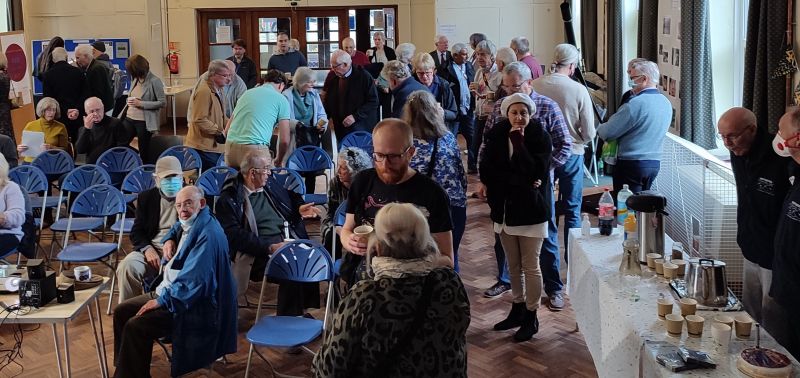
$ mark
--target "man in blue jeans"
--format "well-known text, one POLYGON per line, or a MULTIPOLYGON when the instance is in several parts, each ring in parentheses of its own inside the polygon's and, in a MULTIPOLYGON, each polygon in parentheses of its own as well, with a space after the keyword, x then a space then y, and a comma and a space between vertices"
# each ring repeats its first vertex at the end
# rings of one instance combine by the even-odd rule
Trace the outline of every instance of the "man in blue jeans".
MULTIPOLYGON (((533 117, 537 119, 551 136, 553 147, 551 162, 551 167, 557 169, 565 164, 571 156, 572 139, 559 106, 555 101, 534 91, 531 85, 531 72, 526 64, 519 62, 512 62, 503 69, 502 88, 507 95, 518 93, 529 95, 536 107, 533 117)), ((548 223, 548 238, 543 241, 539 262, 542 273, 545 293, 549 296, 549 308, 553 311, 560 311, 564 305, 562 292, 563 284, 560 278, 560 254, 557 237, 558 228, 555 222, 555 205, 553 201, 551 210, 552 216, 548 223)), ((483 293, 487 297, 496 297, 510 289, 510 283, 505 255, 497 235, 495 235, 495 251, 498 267, 498 282, 483 293)), ((502 99, 498 99, 491 113, 486 120, 484 134, 490 130, 499 119, 502 99)), ((485 188, 479 186, 478 192, 485 198, 485 188)), ((483 143, 478 154, 478 159, 482 159, 483 143)), ((554 174, 551 170, 551 182, 554 174)))

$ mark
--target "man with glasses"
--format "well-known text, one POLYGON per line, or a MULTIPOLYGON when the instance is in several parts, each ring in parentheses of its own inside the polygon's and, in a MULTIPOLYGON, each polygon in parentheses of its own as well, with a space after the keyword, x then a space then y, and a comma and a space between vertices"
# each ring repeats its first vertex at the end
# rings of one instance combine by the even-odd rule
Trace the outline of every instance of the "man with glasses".
POLYGON ((416 171, 408 166, 414 153, 412 130, 407 123, 399 119, 390 118, 379 122, 373 133, 373 156, 374 168, 363 170, 354 179, 350 187, 345 223, 341 232, 342 245, 352 253, 346 254, 341 270, 341 277, 351 285, 364 278, 362 261, 367 249, 365 241, 353 233, 355 227, 365 224, 373 225, 378 210, 387 204, 395 202, 411 203, 420 208, 427 218, 429 229, 437 245, 442 258, 441 263, 453 267, 452 250, 452 226, 448 196, 444 190, 431 178, 416 171))
POLYGON ((371 132, 378 119, 379 100, 374 80, 370 74, 361 67, 353 66, 350 54, 343 50, 336 50, 331 55, 331 69, 334 75, 329 75, 324 84, 322 97, 326 113, 331 118, 336 138, 340 141, 348 134, 354 131, 366 131, 371 132))
MULTIPOLYGON (((534 91, 531 84, 532 78, 530 68, 524 62, 511 62, 503 69, 502 82, 502 88, 507 95, 521 93, 529 96, 535 105, 535 110, 532 117, 539 121, 550 136, 553 147, 550 165, 551 179, 555 169, 564 165, 571 155, 572 139, 560 108, 555 101, 534 91)), ((549 300, 548 305, 551 311, 561 311, 564 305, 562 289, 563 285, 560 276, 560 252, 558 242, 558 227, 555 222, 555 204, 551 195, 551 218, 548 222, 548 236, 543 242, 539 261, 544 283, 544 288, 549 300)), ((498 282, 483 293, 487 297, 495 297, 510 289, 510 283, 504 251, 499 241, 499 236, 495 233, 495 251, 498 267, 498 282)), ((499 121, 502 99, 498 99, 495 104, 486 122, 484 135, 499 121)), ((485 198, 485 187, 480 184, 478 192, 485 198)), ((482 140, 478 158, 480 163, 484 148, 482 140)))
POLYGON ((220 156, 225 150, 225 129, 226 121, 223 89, 229 83, 233 73, 224 60, 212 60, 208 68, 208 79, 199 85, 197 89, 192 95, 190 101, 191 112, 188 113, 188 131, 183 144, 195 149, 200 155, 204 171, 217 165, 220 156))
POLYGON ((772 335, 779 339, 786 331, 786 317, 781 308, 770 295, 773 265, 775 233, 785 198, 790 186, 789 179, 789 165, 791 160, 777 155, 772 148, 773 137, 765 127, 758 127, 755 114, 747 108, 734 107, 723 113, 718 122, 718 131, 726 148, 730 151, 730 160, 736 182, 737 198, 737 241, 744 257, 744 265, 742 301, 748 313, 772 335))
POLYGON ((204 367, 225 355, 235 353, 237 346, 237 312, 234 282, 231 274, 226 237, 219 223, 211 214, 206 205, 202 190, 195 186, 188 186, 178 192, 174 203, 179 218, 163 239, 165 256, 170 256, 161 276, 161 280, 155 290, 129 299, 119 304, 115 310, 113 325, 114 329, 115 377, 150 377, 150 365, 154 340, 167 336, 172 336, 173 357, 171 375, 179 376, 204 367))
MULTIPOLYGON (((226 181, 216 204, 216 215, 226 232, 233 262, 233 274, 237 283, 237 297, 243 300, 248 287, 248 280, 261 281, 264 276, 264 270, 270 254, 282 246, 286 235, 293 239, 308 239, 303 219, 317 217, 320 212, 311 204, 306 204, 298 193, 288 191, 275 180, 268 180, 273 167, 269 152, 262 150, 251 150, 246 153, 241 162, 241 168, 237 176, 226 181)), ((291 316, 303 315, 306 308, 319 308, 319 289, 317 284, 282 283, 279 288, 277 314, 291 316)))
POLYGON ((238 169, 242 158, 248 151, 257 150, 268 151, 275 126, 278 126, 278 144, 276 161, 282 162, 290 143, 290 104, 282 92, 287 87, 287 81, 284 75, 278 70, 270 70, 264 77, 264 84, 256 88, 246 91, 239 101, 230 120, 227 135, 225 161, 228 166, 238 169))
POLYGON ((267 68, 269 70, 276 69, 283 73, 287 73, 293 75, 296 69, 301 66, 307 66, 307 61, 301 52, 296 50, 290 49, 289 42, 289 35, 284 32, 279 32, 277 38, 277 51, 270 57, 267 68))

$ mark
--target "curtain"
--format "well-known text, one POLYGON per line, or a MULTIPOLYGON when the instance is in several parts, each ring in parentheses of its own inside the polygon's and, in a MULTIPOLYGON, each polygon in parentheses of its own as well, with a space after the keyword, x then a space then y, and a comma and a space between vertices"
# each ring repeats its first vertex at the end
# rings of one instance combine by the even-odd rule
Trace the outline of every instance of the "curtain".
POLYGON ((597 66, 597 0, 580 0, 581 12, 580 28, 581 38, 581 53, 585 63, 584 72, 596 72, 597 66))
POLYGON ((711 55, 708 1, 686 1, 681 4, 681 52, 679 93, 680 101, 680 136, 704 148, 710 149, 716 147, 716 132, 711 55))
POLYGON ((658 24, 658 0, 639 0, 638 39, 637 56, 651 61, 658 62, 657 49, 658 42, 657 38, 658 24))
POLYGON ((614 114, 620 105, 622 92, 627 89, 626 83, 627 79, 626 66, 626 62, 623 62, 622 36, 623 32, 623 2, 626 0, 607 0, 608 7, 607 12, 607 43, 606 47, 607 59, 606 71, 607 73, 607 106, 606 119, 614 114))
POLYGON ((744 67, 743 106, 753 111, 756 117, 758 127, 766 127, 772 133, 777 132, 778 122, 785 111, 786 103, 786 80, 784 76, 774 79, 770 77, 777 67, 779 59, 783 57, 785 45, 789 41, 785 40, 788 8, 786 1, 750 0, 748 15, 744 67))

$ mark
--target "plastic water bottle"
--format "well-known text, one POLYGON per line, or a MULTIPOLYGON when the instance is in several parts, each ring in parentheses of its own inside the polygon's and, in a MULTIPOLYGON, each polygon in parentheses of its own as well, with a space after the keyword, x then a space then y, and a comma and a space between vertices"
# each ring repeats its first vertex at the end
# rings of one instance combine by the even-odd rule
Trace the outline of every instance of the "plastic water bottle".
POLYGON ((629 197, 633 195, 632 191, 630 191, 627 184, 623 184, 623 189, 618 192, 617 197, 617 221, 619 225, 623 225, 626 220, 628 213, 626 202, 629 197))
POLYGON ((614 225, 614 201, 608 188, 606 188, 599 201, 599 215, 598 213, 600 234, 608 236, 612 234, 614 225))
POLYGON ((624 221, 624 240, 633 239, 638 239, 638 232, 636 219, 634 213, 629 213, 624 221))
POLYGON ((582 216, 581 228, 582 236, 585 237, 589 237, 590 235, 591 224, 587 213, 583 213, 582 216))

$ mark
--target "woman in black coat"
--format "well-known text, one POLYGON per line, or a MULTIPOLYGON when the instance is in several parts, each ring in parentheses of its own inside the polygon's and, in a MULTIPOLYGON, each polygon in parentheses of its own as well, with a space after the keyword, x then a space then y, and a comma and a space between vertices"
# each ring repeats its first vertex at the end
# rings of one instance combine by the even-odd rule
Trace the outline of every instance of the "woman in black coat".
POLYGON ((514 336, 514 341, 527 341, 539 330, 536 312, 539 306, 543 282, 538 260, 543 240, 548 236, 547 223, 551 216, 552 189, 550 185, 550 158, 553 146, 550 137, 539 122, 531 117, 536 108, 529 96, 520 93, 506 97, 501 104, 501 114, 504 118, 485 134, 485 148, 479 171, 481 180, 486 186, 491 218, 494 224, 494 231, 499 234, 508 262, 513 298, 512 309, 507 318, 494 326, 495 331, 520 327, 514 336))
POLYGON ((386 38, 384 33, 379 31, 374 33, 373 38, 374 46, 366 50, 366 55, 368 56, 370 63, 387 63, 390 61, 397 59, 395 51, 390 47, 386 45, 386 38))

